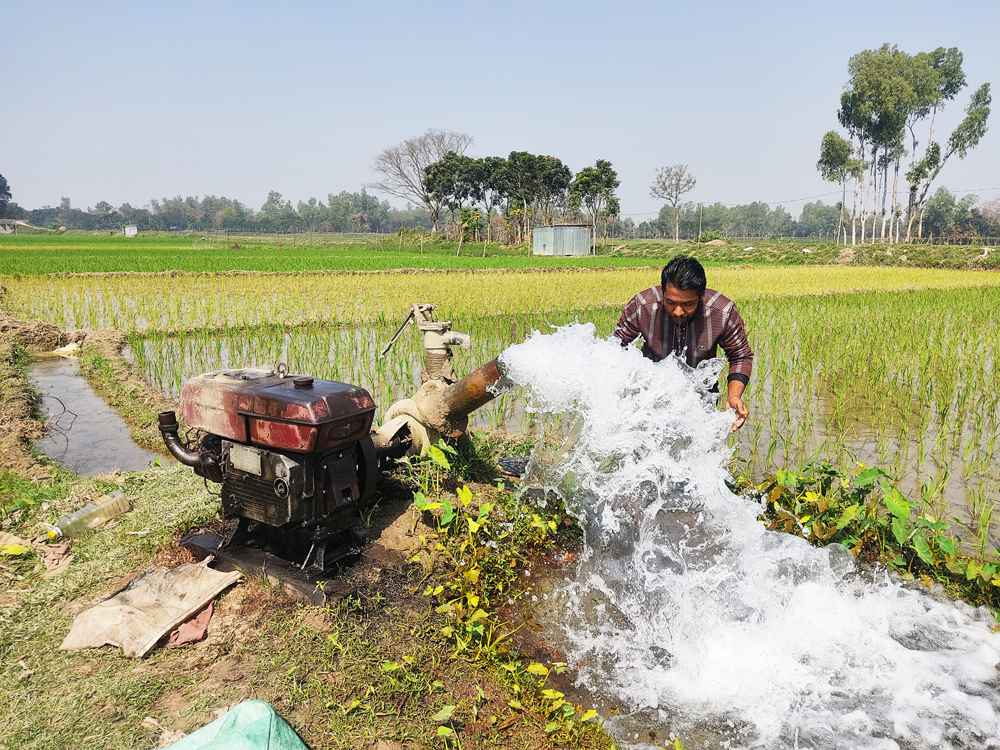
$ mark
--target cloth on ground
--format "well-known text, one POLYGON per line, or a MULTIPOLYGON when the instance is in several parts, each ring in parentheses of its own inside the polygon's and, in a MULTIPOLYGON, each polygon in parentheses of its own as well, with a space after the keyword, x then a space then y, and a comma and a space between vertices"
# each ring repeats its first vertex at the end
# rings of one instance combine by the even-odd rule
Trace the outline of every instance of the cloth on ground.
POLYGON ((309 750, 307 746, 269 704, 262 701, 249 700, 239 704, 215 721, 203 727, 170 746, 171 750, 309 750))
POLYGON ((171 633, 166 648, 178 648, 199 641, 204 638, 213 613, 213 602, 209 603, 193 617, 183 623, 171 633))
POLYGON ((240 572, 221 573, 206 567, 213 557, 197 564, 187 563, 170 570, 153 566, 132 580, 122 589, 77 616, 69 633, 61 645, 60 650, 73 650, 111 645, 121 647, 127 657, 142 657, 151 650, 162 637, 189 619, 222 591, 242 577, 240 572))

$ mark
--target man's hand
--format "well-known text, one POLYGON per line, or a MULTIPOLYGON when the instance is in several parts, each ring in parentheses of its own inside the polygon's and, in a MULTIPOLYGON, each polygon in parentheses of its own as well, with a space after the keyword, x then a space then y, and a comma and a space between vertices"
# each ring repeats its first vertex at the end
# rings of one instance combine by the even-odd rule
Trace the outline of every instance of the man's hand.
POLYGON ((745 387, 743 383, 733 380, 728 383, 728 390, 726 402, 726 409, 735 409, 737 417, 730 430, 730 434, 734 433, 744 425, 748 417, 749 413, 748 409, 742 398, 745 387))

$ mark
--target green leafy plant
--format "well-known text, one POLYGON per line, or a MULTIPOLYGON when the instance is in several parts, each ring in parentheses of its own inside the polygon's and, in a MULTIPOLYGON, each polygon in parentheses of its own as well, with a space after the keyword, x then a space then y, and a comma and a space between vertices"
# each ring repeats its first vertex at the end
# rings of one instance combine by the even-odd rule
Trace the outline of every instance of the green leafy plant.
POLYGON ((849 548, 859 560, 871 564, 879 563, 899 571, 905 580, 919 580, 928 586, 937 581, 962 598, 975 604, 985 604, 996 610, 1000 603, 1000 559, 981 560, 965 553, 950 524, 930 513, 918 513, 919 506, 905 497, 883 469, 859 464, 857 472, 845 473, 826 463, 816 463, 799 471, 779 470, 758 485, 744 476, 737 481, 737 488, 744 494, 761 498, 765 506, 761 519, 769 528, 800 536, 817 545, 840 543, 849 548))

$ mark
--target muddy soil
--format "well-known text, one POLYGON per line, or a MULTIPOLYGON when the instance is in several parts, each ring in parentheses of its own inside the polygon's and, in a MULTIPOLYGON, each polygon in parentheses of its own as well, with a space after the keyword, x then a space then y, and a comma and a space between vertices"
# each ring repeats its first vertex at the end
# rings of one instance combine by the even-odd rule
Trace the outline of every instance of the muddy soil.
POLYGON ((16 360, 17 351, 13 342, 0 338, 0 468, 15 469, 35 478, 45 473, 31 454, 31 445, 44 434, 43 425, 35 419, 36 396, 31 390, 22 367, 16 360))

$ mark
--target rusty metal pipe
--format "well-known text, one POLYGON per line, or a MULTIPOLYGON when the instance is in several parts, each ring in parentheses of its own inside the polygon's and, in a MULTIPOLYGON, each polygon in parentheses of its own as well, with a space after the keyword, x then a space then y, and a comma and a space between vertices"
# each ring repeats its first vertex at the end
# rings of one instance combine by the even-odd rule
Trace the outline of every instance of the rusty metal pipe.
POLYGON ((495 358, 440 393, 441 402, 448 419, 456 420, 467 416, 495 398, 496 394, 490 391, 490 387, 497 383, 503 376, 502 367, 495 358))

